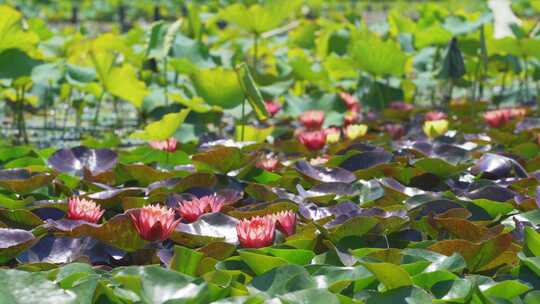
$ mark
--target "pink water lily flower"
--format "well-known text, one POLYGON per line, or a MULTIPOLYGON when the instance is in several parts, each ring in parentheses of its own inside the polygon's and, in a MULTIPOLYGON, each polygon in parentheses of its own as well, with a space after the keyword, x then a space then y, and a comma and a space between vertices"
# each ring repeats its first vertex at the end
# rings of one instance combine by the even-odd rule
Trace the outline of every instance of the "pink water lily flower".
POLYGON ((527 114, 527 109, 525 108, 519 107, 521 108, 512 108, 508 109, 510 112, 510 117, 513 119, 518 118, 522 118, 526 116, 527 114))
POLYGON ((276 228, 280 231, 286 236, 290 236, 294 234, 296 229, 296 222, 297 218, 295 213, 291 211, 282 211, 277 213, 269 215, 270 218, 274 220, 276 224, 276 228))
POLYGON ((130 213, 129 213, 131 220, 142 239, 152 242, 155 241, 162 241, 168 238, 180 221, 181 219, 175 220, 175 214, 173 210, 157 204, 155 205, 150 205, 134 210, 130 213))
POLYGON ((176 151, 177 146, 178 142, 175 138, 170 138, 165 140, 159 141, 154 141, 150 142, 150 146, 155 149, 158 150, 169 152, 171 153, 176 151))
POLYGON ((318 130, 316 131, 304 131, 299 134, 298 138, 299 140, 308 150, 315 151, 322 149, 324 147, 326 140, 326 135, 324 131, 322 130, 318 130))
POLYGON ((281 110, 281 104, 278 102, 274 100, 268 100, 266 101, 265 102, 265 107, 268 113, 272 116, 273 116, 278 112, 281 110))
POLYGON ((494 128, 498 128, 502 126, 508 122, 511 118, 510 116, 510 112, 505 110, 499 109, 501 110, 494 110, 486 112, 482 115, 485 121, 490 127, 494 128))
POLYGON ((360 110, 360 104, 357 98, 354 96, 346 92, 340 92, 339 95, 348 110, 354 112, 359 112, 360 110))
POLYGON ((444 113, 439 111, 429 111, 431 112, 427 112, 424 116, 424 119, 427 121, 432 121, 446 119, 447 117, 448 116, 444 113))
POLYGON ((81 199, 75 196, 68 200, 68 205, 67 218, 73 220, 83 220, 92 223, 97 223, 104 213, 106 211, 101 209, 101 207, 91 200, 81 199))
POLYGON ((360 122, 360 115, 358 112, 354 111, 347 111, 344 116, 343 120, 343 124, 345 127, 349 125, 357 123, 359 120, 360 122))
POLYGON ((395 101, 391 103, 390 104, 390 108, 395 110, 404 111, 410 111, 415 108, 414 107, 412 104, 403 102, 401 101, 395 101))
POLYGON ((275 221, 268 217, 260 217, 258 216, 253 218, 241 220, 236 227, 238 239, 241 247, 248 248, 258 248, 270 246, 274 242, 275 228, 275 221))
POLYGON ((318 110, 311 110, 305 112, 301 114, 299 119, 303 126, 309 129, 319 129, 322 125, 324 121, 325 115, 326 114, 322 111, 318 110))
POLYGON ((264 156, 257 161, 255 165, 258 168, 272 172, 276 171, 280 166, 280 162, 278 158, 276 157, 268 156, 264 156))
POLYGON ((190 223, 196 221, 202 214, 212 212, 217 212, 221 211, 225 201, 223 197, 214 194, 212 195, 204 196, 200 198, 193 198, 192 200, 188 200, 182 201, 176 209, 180 215, 185 221, 190 223))
POLYGON ((388 132, 392 138, 392 139, 396 140, 399 139, 405 135, 405 128, 400 124, 386 124, 384 128, 386 132, 388 132))

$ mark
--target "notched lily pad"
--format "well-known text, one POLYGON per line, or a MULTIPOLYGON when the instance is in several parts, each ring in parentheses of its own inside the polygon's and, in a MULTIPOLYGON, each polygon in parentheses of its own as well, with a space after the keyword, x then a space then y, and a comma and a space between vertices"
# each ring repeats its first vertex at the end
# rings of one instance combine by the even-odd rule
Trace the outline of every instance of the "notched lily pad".
POLYGON ((155 182, 173 178, 175 176, 174 172, 169 172, 161 171, 146 165, 142 164, 130 164, 126 165, 120 165, 119 168, 121 170, 127 175, 126 178, 136 181, 140 186, 146 186, 150 184, 155 182))
POLYGON ((511 158, 500 155, 490 153, 486 153, 481 157, 471 169, 471 172, 476 175, 482 173, 483 177, 491 179, 499 179, 511 177, 517 177, 524 178, 528 177, 528 173, 526 171, 518 162, 511 158))
POLYGON ((238 242, 236 230, 236 226, 239 221, 236 219, 222 213, 217 212, 215 213, 210 213, 200 216, 197 221, 189 224, 179 223, 175 230, 171 235, 170 239, 176 242, 189 247, 196 247, 209 244, 216 241, 224 241, 233 244, 237 244, 238 242))
POLYGON ((86 170, 93 176, 95 176, 110 170, 117 164, 117 153, 109 149, 92 149, 82 146, 71 148, 72 149, 67 148, 56 151, 48 160, 49 165, 58 171, 68 173, 79 176, 84 176, 85 170, 86 170))
POLYGON ((143 194, 145 189, 137 187, 125 187, 127 188, 114 189, 97 192, 87 195, 88 198, 97 202, 106 208, 111 208, 117 205, 119 205, 124 197, 137 196, 135 195, 143 194))
POLYGON ((298 205, 290 201, 280 200, 272 203, 268 203, 256 204, 236 209, 228 212, 228 214, 236 218, 241 219, 249 218, 257 216, 262 216, 279 212, 284 211, 294 211, 298 210, 298 205))
POLYGON ((5 263, 12 259, 20 253, 32 246, 38 239, 32 233, 25 230, 18 229, 0 228, 0 265, 5 263))
POLYGON ((510 234, 503 234, 484 242, 476 243, 461 239, 440 241, 427 248, 433 251, 449 256, 455 253, 458 253, 463 256, 467 264, 467 268, 472 271, 489 269, 494 268, 503 264, 512 264, 516 262, 517 258, 516 254, 504 254, 508 250, 512 251, 512 238, 510 234))
POLYGON ((0 170, 0 187, 5 188, 11 191, 16 193, 23 194, 29 193, 41 187, 48 185, 54 179, 55 175, 49 172, 33 172, 27 169, 10 169, 6 170, 0 170))
POLYGON ((340 167, 349 171, 353 172, 357 170, 365 169, 381 164, 385 163, 389 163, 393 158, 392 154, 384 151, 369 151, 351 156, 340 164, 340 167))
POLYGON ((197 163, 205 165, 218 172, 223 173, 227 173, 234 170, 238 169, 245 165, 252 157, 242 152, 239 148, 219 146, 209 150, 192 155, 192 160, 197 163))
POLYGON ((79 220, 70 220, 64 219, 56 221, 51 220, 47 221, 46 227, 50 229, 57 234, 74 237, 90 236, 107 244, 126 251, 131 252, 144 248, 149 243, 141 239, 128 215, 129 211, 125 213, 121 214, 115 216, 103 224, 94 224, 79 220))
POLYGON ((341 168, 330 168, 319 166, 313 166, 306 161, 302 160, 295 163, 295 169, 300 173, 316 181, 328 183, 332 182, 351 183, 356 180, 356 176, 349 171, 341 168))

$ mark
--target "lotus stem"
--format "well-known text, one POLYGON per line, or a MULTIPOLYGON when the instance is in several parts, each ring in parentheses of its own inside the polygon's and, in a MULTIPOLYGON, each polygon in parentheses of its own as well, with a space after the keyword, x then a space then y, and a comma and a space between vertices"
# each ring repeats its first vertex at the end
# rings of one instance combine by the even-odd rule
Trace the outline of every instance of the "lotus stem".
POLYGON ((524 64, 524 68, 525 72, 524 76, 525 94, 526 101, 528 101, 530 99, 530 95, 528 79, 529 78, 528 65, 528 61, 526 57, 523 58, 524 64))
POLYGON ((502 78, 501 91, 500 90, 498 97, 497 106, 498 108, 500 104, 500 100, 502 100, 504 93, 506 89, 506 84, 508 72, 509 65, 507 61, 506 68, 506 69, 504 73, 502 78))
POLYGON ((381 88, 378 83, 376 77, 374 77, 374 83, 376 87, 377 92, 379 96, 379 105, 381 110, 385 109, 384 108, 384 96, 382 92, 381 88))
POLYGON ((258 59, 258 36, 255 32, 253 39, 254 48, 253 55, 253 64, 254 68, 256 68, 258 59))
POLYGON ((48 109, 49 111, 48 105, 48 101, 49 93, 51 89, 51 86, 50 81, 49 83, 45 90, 45 95, 44 114, 44 119, 43 123, 44 137, 46 138, 48 131, 47 133, 48 121, 48 109))
POLYGON ((103 90, 99 97, 98 98, 98 102, 96 106, 96 110, 94 118, 94 127, 96 127, 98 125, 100 112, 101 104, 105 94, 105 88, 103 88, 103 90))
POLYGON ((245 108, 246 98, 244 98, 242 104, 242 120, 241 137, 241 141, 244 141, 245 135, 245 129, 246 121, 245 108))
POLYGON ((167 70, 168 60, 167 56, 165 56, 163 64, 164 64, 163 73, 164 83, 164 87, 165 103, 168 107, 169 102, 168 97, 168 79, 167 70))

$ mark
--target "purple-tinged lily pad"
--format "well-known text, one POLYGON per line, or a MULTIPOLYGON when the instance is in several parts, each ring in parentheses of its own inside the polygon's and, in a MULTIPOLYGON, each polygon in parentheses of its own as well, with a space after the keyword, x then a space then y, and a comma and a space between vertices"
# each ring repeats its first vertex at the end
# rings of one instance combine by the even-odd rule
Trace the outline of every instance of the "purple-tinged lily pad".
POLYGON ((218 240, 233 244, 238 242, 236 230, 236 226, 239 221, 237 219, 222 213, 217 212, 215 213, 210 213, 200 216, 198 220, 189 224, 179 223, 175 230, 170 237, 173 241, 189 247, 205 245, 218 240))
POLYGON ((45 263, 62 264, 75 262, 79 260, 89 260, 93 265, 100 264, 110 265, 115 260, 121 259, 125 256, 125 252, 109 246, 90 237, 82 237, 78 238, 66 237, 57 237, 50 235, 44 237, 28 250, 18 256, 17 260, 22 263, 45 263))
POLYGON ((129 211, 125 213, 116 215, 103 224, 95 224, 79 220, 69 220, 67 219, 55 221, 51 220, 47 221, 46 227, 58 234, 73 237, 90 236, 109 245, 126 251, 131 252, 144 248, 148 243, 141 238, 137 232, 128 214, 129 211))
POLYGON ((110 170, 117 164, 117 154, 113 151, 109 149, 92 149, 82 146, 69 149, 67 148, 56 151, 48 160, 49 165, 58 171, 68 173, 79 176, 84 176, 85 169, 93 176, 95 176, 110 170))
POLYGON ((474 199, 488 199, 494 201, 501 202, 505 202, 514 198, 516 194, 511 190, 504 187, 499 186, 495 185, 489 185, 472 191, 467 194, 467 197, 474 199))
POLYGON ((393 178, 384 178, 380 180, 380 182, 383 186, 387 187, 402 193, 408 196, 413 196, 423 194, 427 193, 426 192, 417 188, 409 187, 407 187, 403 185, 393 178))
POLYGON ((511 158, 491 153, 487 153, 482 156, 471 169, 471 172, 476 175, 481 173, 483 177, 491 179, 501 179, 516 176, 522 178, 527 178, 528 174, 526 171, 518 162, 511 158))
POLYGON ((304 160, 300 160, 295 165, 295 169, 300 173, 314 180, 327 183, 332 182, 351 183, 356 180, 356 176, 349 171, 341 168, 330 168, 319 166, 313 166, 304 160))
POLYGON ((167 179, 154 182, 150 184, 146 187, 146 190, 145 195, 148 195, 155 190, 165 188, 165 189, 174 187, 174 186, 178 184, 181 179, 182 178, 169 178, 171 179, 167 179))
POLYGON ((96 243, 96 240, 86 237, 80 238, 62 237, 56 238, 53 236, 46 236, 17 258, 20 262, 27 263, 46 263, 61 264, 73 262, 84 256, 85 251, 96 243))
POLYGON ((355 194, 356 190, 352 184, 343 183, 335 182, 330 183, 324 183, 318 184, 314 186, 310 189, 306 191, 300 184, 297 185, 297 189, 302 201, 308 201, 315 202, 321 204, 326 204, 337 197, 346 196, 351 196, 355 194))
POLYGON ((382 148, 372 145, 364 143, 356 142, 347 147, 346 149, 341 150, 336 153, 336 155, 343 155, 349 152, 350 151, 358 151, 362 152, 375 151, 383 151, 382 148))
POLYGON ((382 163, 388 163, 392 160, 393 156, 392 154, 384 151, 368 151, 358 154, 354 155, 350 157, 344 161, 339 165, 342 168, 352 172, 357 170, 366 169, 382 163))
POLYGON ((346 183, 334 182, 326 183, 317 184, 307 191, 311 195, 317 195, 334 194, 342 196, 347 196, 354 195, 356 191, 352 185, 346 183))
POLYGON ((23 194, 29 193, 39 188, 51 183, 55 176, 48 172, 32 172, 26 169, 10 169, 6 170, 0 170, 0 187, 5 188, 11 191, 16 193, 23 194))
POLYGON ((38 239, 32 233, 25 230, 17 229, 0 228, 0 264, 4 264, 16 256, 23 251, 27 249, 33 245, 38 239))
POLYGON ((144 193, 145 188, 133 187, 125 187, 127 188, 114 189, 97 192, 87 195, 86 197, 97 202, 101 205, 106 208, 111 208, 115 206, 120 205, 121 200, 125 197, 135 196, 144 193))
POLYGON ((429 214, 440 214, 452 209, 463 208, 463 206, 451 200, 443 198, 438 198, 427 195, 418 195, 411 198, 407 200, 406 205, 409 210, 417 209, 419 212, 416 219, 418 219, 429 214))
POLYGON ((299 207, 299 212, 302 217, 309 220, 317 220, 331 216, 332 214, 328 207, 320 207, 313 203, 310 203, 306 204, 300 204, 299 207))
POLYGON ((467 150, 459 146, 452 144, 441 144, 435 146, 433 151, 435 155, 441 158, 450 163, 455 165, 468 159, 467 150))
POLYGON ((530 130, 540 129, 540 118, 536 117, 525 117, 523 120, 516 125, 515 131, 519 133, 523 131, 530 130))

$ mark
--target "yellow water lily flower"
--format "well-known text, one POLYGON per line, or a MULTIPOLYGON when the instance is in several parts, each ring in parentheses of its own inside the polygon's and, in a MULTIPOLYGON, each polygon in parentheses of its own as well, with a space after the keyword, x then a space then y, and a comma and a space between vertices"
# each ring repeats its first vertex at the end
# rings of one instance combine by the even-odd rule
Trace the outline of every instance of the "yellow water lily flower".
POLYGON ((344 131, 345 134, 348 139, 353 140, 363 136, 367 133, 368 128, 367 125, 363 124, 353 124, 347 126, 344 131))
POLYGON ((439 120, 425 121, 423 128, 424 133, 429 137, 432 138, 439 136, 447 132, 449 125, 449 121, 445 119, 441 119, 439 120))

